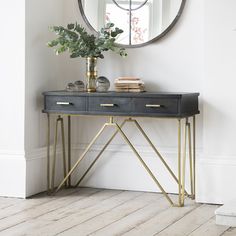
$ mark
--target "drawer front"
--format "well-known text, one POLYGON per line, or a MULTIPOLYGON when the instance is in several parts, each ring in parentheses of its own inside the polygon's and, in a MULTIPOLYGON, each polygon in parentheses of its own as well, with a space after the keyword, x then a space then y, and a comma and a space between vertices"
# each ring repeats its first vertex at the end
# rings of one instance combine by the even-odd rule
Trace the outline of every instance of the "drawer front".
POLYGON ((56 111, 61 112, 67 112, 65 111, 76 113, 78 110, 78 112, 82 111, 86 111, 86 97, 64 96, 46 96, 45 99, 45 108, 47 111, 51 111, 56 112, 56 111))
POLYGON ((159 113, 168 114, 177 114, 178 112, 178 99, 174 98, 134 98, 133 105, 134 103, 134 108, 132 109, 136 112, 134 113, 142 113, 147 114, 145 113, 154 114, 161 114, 159 113))
POLYGON ((129 114, 131 111, 132 104, 131 103, 131 98, 113 97, 90 97, 89 99, 89 103, 88 108, 89 112, 93 112, 102 114, 103 113, 108 113, 110 112, 114 114, 115 113, 119 114, 120 113, 125 113, 129 114))

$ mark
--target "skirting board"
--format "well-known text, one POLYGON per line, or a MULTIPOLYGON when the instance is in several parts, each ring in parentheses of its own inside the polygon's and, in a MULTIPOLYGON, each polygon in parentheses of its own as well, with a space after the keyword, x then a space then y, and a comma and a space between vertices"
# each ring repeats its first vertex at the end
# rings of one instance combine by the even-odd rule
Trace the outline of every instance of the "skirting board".
POLYGON ((47 149, 45 148, 40 148, 42 149, 37 149, 26 154, 26 167, 27 165, 26 172, 26 180, 27 178, 26 185, 26 196, 28 197, 46 190, 47 169, 47 161, 46 157, 47 153, 47 149))
MULTIPOLYGON (((139 191, 161 192, 160 191, 151 178, 142 166, 138 159, 128 147, 124 145, 111 145, 88 175, 85 180, 81 184, 82 186, 103 188, 120 189, 139 191)), ((178 189, 178 186, 154 152, 147 146, 136 146, 139 152, 162 185, 167 192, 172 193, 177 193, 178 189)), ((177 166, 176 150, 171 149, 162 149, 161 153, 162 153, 166 160, 176 174, 177 166)), ((97 144, 88 156, 88 157, 83 167, 86 169, 101 149, 97 144)), ((79 173, 76 179, 79 179, 79 173)), ((187 181, 188 186, 189 181, 187 181)))
MULTIPOLYGON (((129 147, 122 145, 112 145, 104 155, 82 184, 83 186, 104 188, 125 189, 130 190, 159 192, 152 180, 147 174, 129 148, 129 147)), ((232 180, 236 179, 236 158, 232 156, 207 156, 202 153, 201 150, 197 150, 196 165, 196 201, 200 203, 223 204, 233 198, 236 198, 236 189, 232 180)), ((177 193, 177 184, 172 180, 159 160, 150 148, 146 146, 136 147, 152 169, 168 193, 177 193)), ((177 150, 175 149, 160 148, 160 151, 166 159, 167 163, 171 166, 175 173, 177 173, 177 150)), ((85 165, 91 162, 92 158, 101 148, 99 145, 94 147, 92 156, 90 154, 85 165)), ((187 162, 186 177, 186 188, 189 189, 189 170, 187 162)), ((80 145, 82 150, 85 147, 80 145)))
MULTIPOLYGON (((88 176, 81 184, 81 186, 101 188, 130 190, 160 192, 159 190, 152 180, 147 174, 131 151, 123 145, 111 145, 104 154, 88 175, 88 176)), ((26 162, 27 168, 27 175, 26 195, 27 197, 46 190, 46 148, 35 150, 27 154, 26 162)), ((160 162, 150 150, 148 147, 141 147, 140 155, 144 156, 145 160, 152 168, 154 172, 158 177, 167 191, 173 193, 177 193, 177 183, 174 181, 163 167, 159 168, 160 162)), ((80 167, 72 177, 72 182, 75 183, 84 172, 86 168, 91 162, 94 157, 101 149, 101 145, 94 145, 80 167)), ((58 155, 57 159, 56 174, 56 180, 55 182, 57 185, 62 178, 62 163, 61 150, 57 150, 58 155)), ((167 161, 174 170, 177 164, 175 156, 176 152, 172 150, 166 150, 163 155, 167 155, 167 161)), ((72 146, 72 158, 75 162, 76 158, 81 154, 86 145, 72 146)))
MULTIPOLYGON (((152 180, 144 170, 135 156, 126 145, 111 145, 81 184, 83 186, 89 187, 130 190, 160 192, 152 180)), ((222 204, 236 197, 236 191, 233 180, 236 178, 236 162, 234 157, 214 156, 203 156, 198 149, 197 162, 197 193, 196 197, 197 202, 208 203, 222 204)), ((26 191, 25 195, 29 196, 46 190, 46 148, 42 148, 27 154, 26 165, 26 173, 27 178, 26 185, 26 191)), ((165 189, 169 192, 173 193, 177 192, 177 185, 170 177, 158 159, 149 147, 144 146, 136 147, 149 165, 150 165, 165 189)), ((101 145, 95 145, 83 162, 82 166, 73 176, 74 183, 83 174, 85 169, 89 164, 101 148, 101 145)), ((161 148, 160 151, 166 159, 167 163, 174 169, 176 174, 177 166, 177 150, 173 149, 161 148)), ((72 154, 75 161, 86 145, 72 146, 72 154)), ((62 177, 62 172, 61 161, 57 163, 57 184, 62 177)), ((62 157, 58 156, 58 160, 62 157)), ((60 149, 57 153, 60 154, 60 149)))
POLYGON ((236 190, 235 186, 236 172, 236 157, 232 156, 203 156, 198 160, 197 165, 197 201, 202 203, 223 204, 235 198, 236 198, 236 190))
POLYGON ((10 197, 25 198, 26 196, 26 166, 25 155, 23 151, 1 150, 0 153, 0 187, 1 185, 0 192, 0 196, 6 197, 10 197))
MULTIPOLYGON (((46 147, 44 148, 36 149, 30 152, 26 152, 26 180, 27 178, 26 185, 26 197, 28 197, 47 190, 47 149, 46 147)), ((61 149, 57 149, 56 170, 56 180, 55 182, 57 185, 62 178, 63 176, 61 161, 62 157, 62 153, 61 149)), ((52 149, 51 147, 50 152, 52 155, 52 149)))

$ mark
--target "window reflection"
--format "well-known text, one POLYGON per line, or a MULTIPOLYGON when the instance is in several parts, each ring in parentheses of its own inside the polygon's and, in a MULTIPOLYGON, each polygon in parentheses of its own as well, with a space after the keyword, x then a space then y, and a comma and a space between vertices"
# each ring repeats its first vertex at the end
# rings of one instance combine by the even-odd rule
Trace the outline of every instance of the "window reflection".
POLYGON ((81 0, 83 5, 84 12, 88 21, 94 29, 98 31, 101 28, 107 23, 110 22, 114 23, 116 26, 124 30, 124 32, 117 41, 118 43, 126 45, 133 45, 142 44, 156 37, 166 30, 176 17, 181 5, 182 0, 81 0))
POLYGON ((146 5, 139 9, 131 13, 131 44, 139 44, 148 41, 150 34, 150 21, 151 17, 150 4, 146 4, 146 5))
MULTIPOLYGON (((117 40, 118 43, 125 44, 129 44, 129 12, 127 11, 122 10, 112 3, 106 3, 105 10, 105 23, 106 23, 110 22, 115 24, 118 28, 120 28, 124 31, 117 40)), ((126 7, 126 4, 122 4, 120 5, 126 7)))
POLYGON ((120 28, 124 30, 124 32, 117 41, 118 43, 123 44, 139 44, 148 41, 150 34, 150 30, 149 28, 151 16, 151 9, 152 1, 150 1, 144 5, 145 6, 140 7, 144 0, 132 1, 132 6, 129 1, 124 1, 120 0, 115 2, 121 7, 119 7, 110 1, 106 0, 105 5, 105 23, 112 22, 120 28), (130 5, 132 9, 139 9, 135 10, 129 11, 130 5))

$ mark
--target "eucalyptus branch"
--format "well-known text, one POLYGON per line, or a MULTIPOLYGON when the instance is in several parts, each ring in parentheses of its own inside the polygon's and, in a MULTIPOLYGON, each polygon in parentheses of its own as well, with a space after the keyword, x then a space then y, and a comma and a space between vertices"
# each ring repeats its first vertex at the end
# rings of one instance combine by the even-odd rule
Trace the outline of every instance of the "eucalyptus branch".
POLYGON ((55 48, 55 53, 58 55, 64 52, 68 51, 71 58, 84 57, 91 57, 104 58, 103 52, 110 50, 118 54, 123 57, 127 56, 125 49, 118 46, 115 42, 119 35, 123 33, 123 30, 116 27, 115 28, 113 23, 109 23, 103 28, 99 31, 97 36, 92 34, 88 34, 86 30, 80 24, 74 23, 76 24, 68 24, 66 28, 59 26, 54 26, 49 29, 59 37, 47 43, 49 47, 55 48))

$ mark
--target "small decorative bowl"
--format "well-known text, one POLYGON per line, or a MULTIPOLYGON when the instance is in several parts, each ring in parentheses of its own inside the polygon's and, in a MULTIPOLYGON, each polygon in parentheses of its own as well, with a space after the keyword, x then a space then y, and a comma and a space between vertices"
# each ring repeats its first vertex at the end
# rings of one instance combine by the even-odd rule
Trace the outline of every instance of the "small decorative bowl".
POLYGON ((66 87, 66 91, 70 92, 75 91, 76 91, 76 87, 74 83, 68 83, 66 87))
POLYGON ((76 91, 83 92, 85 89, 85 85, 83 81, 79 80, 75 82, 74 81, 75 88, 76 86, 76 91))
POLYGON ((97 78, 96 81, 96 91, 99 92, 107 92, 109 90, 110 86, 110 82, 105 76, 101 76, 97 78))

